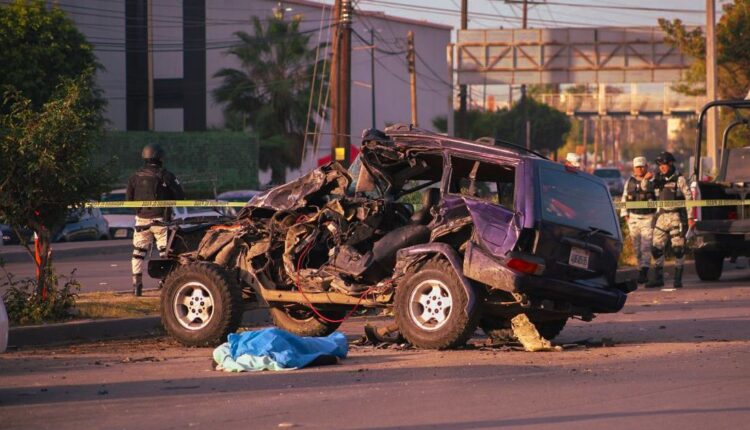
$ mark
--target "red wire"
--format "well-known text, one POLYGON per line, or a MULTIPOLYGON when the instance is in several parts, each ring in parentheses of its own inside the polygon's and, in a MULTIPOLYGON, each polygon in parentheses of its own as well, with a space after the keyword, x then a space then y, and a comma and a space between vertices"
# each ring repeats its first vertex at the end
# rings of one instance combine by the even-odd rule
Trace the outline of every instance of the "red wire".
POLYGON ((330 319, 321 314, 313 305, 300 286, 300 276, 301 264, 304 257, 312 247, 313 243, 312 240, 309 245, 306 246, 300 254, 297 265, 297 272, 296 287, 307 302, 307 306, 321 319, 329 323, 339 323, 343 322, 347 319, 357 310, 365 296, 371 289, 366 290, 360 297, 354 308, 345 315, 342 319, 338 320, 330 319))

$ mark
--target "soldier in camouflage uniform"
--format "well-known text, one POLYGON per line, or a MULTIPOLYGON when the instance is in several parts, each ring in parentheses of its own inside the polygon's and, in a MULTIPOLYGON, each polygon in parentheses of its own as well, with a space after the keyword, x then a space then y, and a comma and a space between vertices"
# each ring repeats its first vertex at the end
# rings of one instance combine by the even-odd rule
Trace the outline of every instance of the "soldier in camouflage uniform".
MULTIPOLYGON (((622 208, 621 214, 626 220, 639 265, 638 284, 647 283, 651 257, 652 235, 653 230, 652 226, 654 214, 657 210, 653 208, 622 208)), ((648 171, 647 161, 645 157, 634 157, 633 162, 633 174, 626 183, 621 202, 639 202, 652 201, 656 199, 652 182, 653 174, 648 171)))
MULTIPOLYGON (((655 278, 645 286, 649 288, 664 287, 663 271, 664 255, 667 244, 669 243, 676 258, 674 280, 674 288, 681 288, 685 248, 685 238, 688 228, 694 225, 692 213, 684 208, 659 208, 656 213, 655 218, 652 247, 652 254, 655 260, 655 278), (687 225, 684 225, 684 219, 687 214, 687 225)), ((675 159, 671 153, 663 152, 657 157, 656 161, 659 166, 659 171, 654 179, 654 187, 658 201, 681 200, 694 200, 686 179, 674 166, 675 159)))
MULTIPOLYGON (((167 200, 179 200, 184 198, 184 192, 177 178, 163 167, 164 151, 158 144, 148 144, 142 151, 144 165, 129 178, 126 194, 126 201, 140 200, 144 201, 167 200)), ((135 219, 135 230, 133 238, 134 251, 132 257, 133 291, 135 296, 141 296, 143 287, 142 276, 144 261, 150 252, 151 246, 155 239, 159 254, 163 259, 166 255, 167 239, 167 228, 163 226, 151 225, 155 222, 170 221, 172 213, 171 208, 147 208, 138 208, 135 219)))

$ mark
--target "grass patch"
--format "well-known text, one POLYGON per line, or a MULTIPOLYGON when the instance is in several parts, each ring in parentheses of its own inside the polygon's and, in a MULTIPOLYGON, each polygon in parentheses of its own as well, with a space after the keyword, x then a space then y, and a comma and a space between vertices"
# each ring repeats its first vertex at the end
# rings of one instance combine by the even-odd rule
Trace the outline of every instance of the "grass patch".
POLYGON ((95 292, 93 293, 84 293, 79 295, 76 301, 76 318, 83 319, 118 318, 151 316, 159 314, 159 295, 145 295, 141 297, 136 297, 129 293, 101 292, 95 292))

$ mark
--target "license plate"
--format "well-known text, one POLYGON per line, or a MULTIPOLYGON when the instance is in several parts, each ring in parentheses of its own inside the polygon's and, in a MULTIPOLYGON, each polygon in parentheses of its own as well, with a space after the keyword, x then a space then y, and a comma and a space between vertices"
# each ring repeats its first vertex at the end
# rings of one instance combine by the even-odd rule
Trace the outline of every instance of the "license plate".
POLYGON ((128 236, 128 230, 126 229, 119 229, 115 231, 114 237, 117 238, 127 238, 128 236))
POLYGON ((590 252, 587 250, 575 247, 572 246, 569 259, 569 265, 585 269, 588 269, 590 252))

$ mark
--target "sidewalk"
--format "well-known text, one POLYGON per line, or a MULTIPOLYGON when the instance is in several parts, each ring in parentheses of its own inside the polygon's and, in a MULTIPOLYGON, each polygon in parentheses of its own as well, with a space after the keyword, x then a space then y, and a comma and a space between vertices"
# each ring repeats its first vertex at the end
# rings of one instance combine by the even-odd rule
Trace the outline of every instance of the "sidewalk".
MULTIPOLYGON (((130 253, 132 250, 132 240, 128 239, 120 239, 116 240, 96 241, 61 243, 52 243, 52 249, 53 257, 56 261, 73 259, 80 257, 99 255, 106 255, 122 253, 130 253)), ((32 261, 30 256, 26 249, 20 245, 6 245, 0 247, 0 258, 7 263, 23 263, 32 261)))

